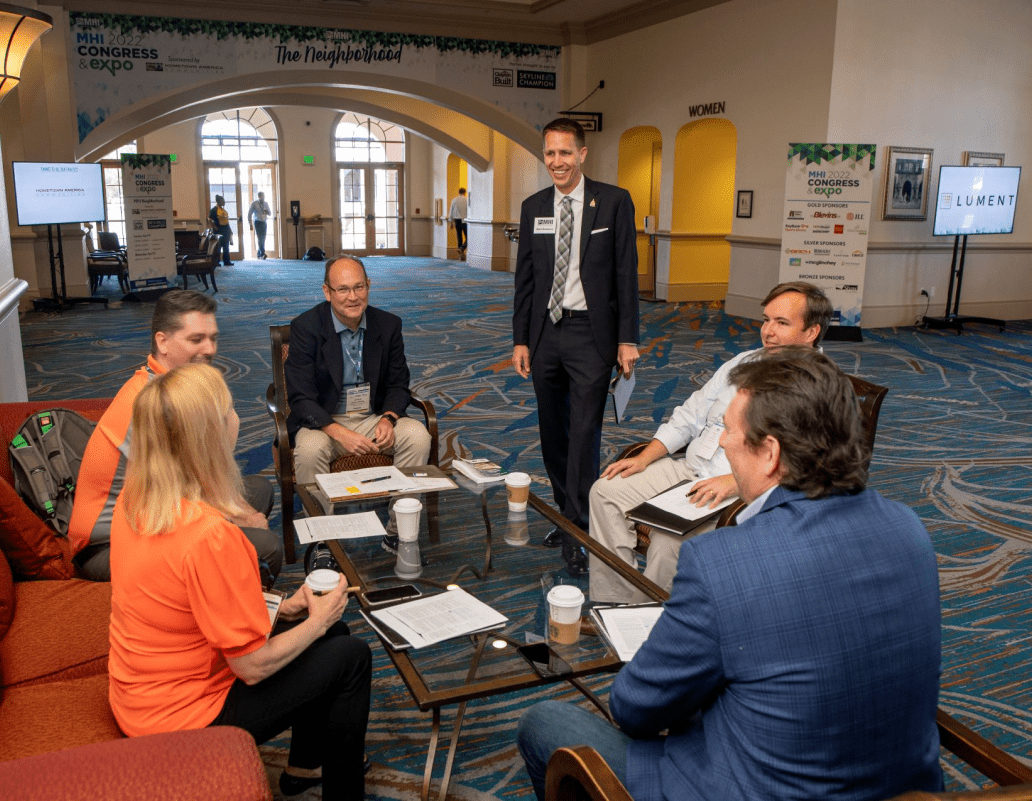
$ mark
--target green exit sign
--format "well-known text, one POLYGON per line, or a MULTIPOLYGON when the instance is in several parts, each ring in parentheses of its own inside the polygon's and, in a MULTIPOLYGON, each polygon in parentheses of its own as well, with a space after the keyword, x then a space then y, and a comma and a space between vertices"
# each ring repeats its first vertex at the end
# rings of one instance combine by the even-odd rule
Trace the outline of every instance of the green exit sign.
POLYGON ((177 154, 173 153, 169 155, 170 162, 176 162, 178 157, 177 154))
POLYGON ((308 155, 303 156, 303 163, 306 165, 313 165, 315 162, 314 156, 308 155))

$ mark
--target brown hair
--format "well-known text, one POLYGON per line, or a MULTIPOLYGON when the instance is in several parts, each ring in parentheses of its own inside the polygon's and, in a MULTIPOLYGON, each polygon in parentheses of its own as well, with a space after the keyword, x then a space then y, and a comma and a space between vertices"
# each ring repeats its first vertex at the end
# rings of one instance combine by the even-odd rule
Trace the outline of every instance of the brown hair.
POLYGON ((156 342, 156 334, 160 332, 170 337, 184 326, 183 317, 192 312, 215 315, 217 310, 217 301, 212 297, 193 290, 174 290, 165 293, 157 300, 152 318, 151 332, 152 336, 151 355, 158 357, 158 350, 156 342))
POLYGON ((549 132, 564 133, 569 133, 573 135, 577 144, 578 149, 585 147, 585 131, 579 122, 573 119, 567 118, 557 118, 546 125, 542 131, 543 139, 549 132))
POLYGON ((324 274, 324 285, 329 286, 329 278, 331 269, 338 261, 350 261, 355 263, 361 268, 364 278, 368 283, 368 276, 364 264, 359 258, 344 254, 327 259, 324 274))
POLYGON ((862 491, 866 485, 868 453, 856 395, 848 378, 833 362, 814 348, 792 345, 737 365, 730 373, 730 382, 749 396, 744 412, 747 443, 755 449, 770 435, 780 444, 782 474, 779 483, 789 489, 802 492, 810 499, 862 491))
POLYGON ((774 287, 763 300, 761 305, 765 307, 776 298, 783 294, 790 292, 796 292, 803 295, 806 300, 806 308, 804 314, 804 328, 808 329, 816 324, 820 326, 818 334, 813 343, 814 348, 821 342, 827 331, 833 312, 832 306, 825 294, 820 288, 806 282, 798 281, 780 283, 774 287))

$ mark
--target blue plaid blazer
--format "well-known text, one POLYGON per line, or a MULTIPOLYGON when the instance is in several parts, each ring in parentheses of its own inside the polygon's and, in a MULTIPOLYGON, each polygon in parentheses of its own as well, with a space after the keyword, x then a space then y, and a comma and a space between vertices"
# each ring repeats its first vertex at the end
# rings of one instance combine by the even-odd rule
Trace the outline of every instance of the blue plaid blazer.
POLYGON ((928 534, 913 511, 870 490, 813 501, 779 486, 768 498, 760 513, 739 526, 720 529, 689 540, 682 546, 670 601, 645 645, 617 677, 611 693, 611 710, 622 729, 634 738, 628 753, 628 789, 637 801, 705 799, 885 799, 908 790, 940 790, 939 741, 935 722, 940 671, 940 613, 936 557, 928 534))

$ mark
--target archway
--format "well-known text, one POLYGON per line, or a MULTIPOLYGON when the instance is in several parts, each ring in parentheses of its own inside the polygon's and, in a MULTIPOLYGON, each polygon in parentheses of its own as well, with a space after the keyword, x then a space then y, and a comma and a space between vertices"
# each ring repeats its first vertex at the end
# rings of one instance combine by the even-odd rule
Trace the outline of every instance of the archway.
POLYGON ((707 119, 684 125, 676 137, 671 232, 668 300, 720 300, 726 295, 729 276, 730 246, 725 238, 731 233, 734 207, 733 201, 737 140, 735 125, 725 119, 707 119))
MULTIPOLYGON (((618 161, 618 185, 630 193, 635 208, 637 225, 647 216, 653 217, 655 222, 652 231, 658 227, 660 180, 662 156, 662 137, 658 129, 650 126, 640 126, 628 130, 620 137, 618 161)), ((647 297, 655 297, 655 246, 651 236, 640 228, 637 236, 639 287, 640 295, 647 297)))

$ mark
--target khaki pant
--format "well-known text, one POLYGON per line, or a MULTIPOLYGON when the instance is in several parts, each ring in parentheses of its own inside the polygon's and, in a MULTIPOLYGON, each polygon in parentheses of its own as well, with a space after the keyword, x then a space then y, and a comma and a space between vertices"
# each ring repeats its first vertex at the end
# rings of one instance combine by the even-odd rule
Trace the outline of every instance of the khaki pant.
MULTIPOLYGON (((627 511, 682 481, 698 478, 682 459, 664 457, 652 463, 641 472, 626 478, 599 479, 592 486, 589 497, 589 530, 592 537, 628 564, 635 565, 637 538, 634 532, 634 523, 625 517, 627 511)), ((713 530, 716 521, 710 521, 684 537, 652 529, 644 575, 666 591, 670 590, 676 572, 680 546, 690 537, 713 530)), ((592 601, 604 603, 638 603, 652 600, 633 587, 599 559, 589 554, 590 573, 589 594, 592 601)))
MULTIPOLYGON (((314 483, 316 474, 330 472, 330 465, 336 459, 348 453, 341 444, 318 429, 300 428, 295 436, 294 458, 295 481, 299 484, 314 483)), ((431 442, 430 436, 423 424, 409 417, 401 417, 394 428, 395 444, 382 452, 394 455, 394 464, 399 467, 409 467, 427 464, 431 442)), ((333 415, 334 421, 354 432, 371 438, 381 415, 333 415)), ((391 505, 389 531, 396 531, 392 501, 391 505)))

